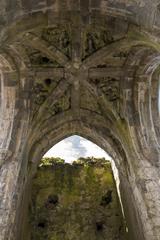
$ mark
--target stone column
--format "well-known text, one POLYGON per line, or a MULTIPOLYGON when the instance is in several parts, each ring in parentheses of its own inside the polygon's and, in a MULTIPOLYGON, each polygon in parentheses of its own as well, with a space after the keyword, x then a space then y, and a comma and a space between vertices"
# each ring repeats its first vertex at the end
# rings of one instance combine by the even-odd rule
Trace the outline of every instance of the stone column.
POLYGON ((7 70, 1 74, 0 83, 0 240, 6 240, 15 239, 14 234, 15 217, 17 213, 17 207, 19 203, 20 196, 22 191, 21 186, 23 183, 23 176, 25 172, 20 175, 22 168, 22 164, 24 165, 22 156, 27 134, 29 114, 27 101, 26 94, 22 95, 24 90, 19 84, 17 75, 16 71, 9 66, 9 69, 5 66, 7 70))
POLYGON ((141 239, 150 240, 159 240, 160 222, 160 183, 159 168, 155 167, 144 159, 143 159, 138 168, 134 169, 135 176, 131 173, 127 176, 120 175, 121 182, 120 187, 121 196, 125 215, 129 229, 129 239, 136 239, 143 240, 141 239))

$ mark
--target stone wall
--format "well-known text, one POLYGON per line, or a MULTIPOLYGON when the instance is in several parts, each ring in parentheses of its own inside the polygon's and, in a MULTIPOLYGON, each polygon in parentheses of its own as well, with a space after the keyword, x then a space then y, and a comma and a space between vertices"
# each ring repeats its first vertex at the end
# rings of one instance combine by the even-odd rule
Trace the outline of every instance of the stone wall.
POLYGON ((76 162, 72 165, 65 163, 54 163, 51 165, 44 165, 39 168, 35 177, 33 180, 32 191, 32 195, 30 205, 30 232, 29 236, 25 232, 25 239, 29 240, 63 240, 61 239, 68 240, 99 240, 103 239, 112 240, 126 240, 124 221, 122 214, 110 163, 102 159, 93 159, 85 163, 81 160, 76 162))
POLYGON ((160 11, 159 0, 50 0, 0 0, 0 7, 0 240, 23 240, 18 237, 22 223, 21 218, 27 199, 26 193, 30 187, 30 181, 35 172, 40 159, 54 144, 67 137, 76 134, 94 142, 106 151, 114 160, 119 173, 121 186, 120 188, 126 217, 134 240, 160 240, 160 121, 158 103, 159 74, 160 58, 160 11))

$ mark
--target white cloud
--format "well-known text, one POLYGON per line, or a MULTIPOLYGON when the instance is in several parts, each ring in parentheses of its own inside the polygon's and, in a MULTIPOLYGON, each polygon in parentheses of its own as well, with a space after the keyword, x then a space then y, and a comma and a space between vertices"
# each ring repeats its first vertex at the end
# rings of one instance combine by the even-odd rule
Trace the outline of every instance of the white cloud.
POLYGON ((71 141, 65 140, 62 141, 52 147, 45 155, 45 157, 59 157, 65 160, 66 161, 72 162, 73 161, 76 159, 77 159, 78 155, 78 151, 75 149, 74 149, 72 145, 73 145, 71 141))
POLYGON ((63 140, 57 144, 52 147, 45 155, 45 157, 59 157, 63 159, 67 162, 72 162, 80 157, 91 157, 91 156, 99 158, 103 157, 107 159, 111 159, 110 158, 106 152, 96 145, 89 141, 81 137, 77 136, 73 136, 63 140))
POLYGON ((87 140, 83 138, 81 138, 80 141, 80 145, 84 147, 82 148, 85 148, 86 151, 84 156, 82 157, 93 157, 91 156, 98 158, 103 158, 103 157, 107 159, 107 160, 111 159, 109 155, 102 149, 95 144, 90 141, 87 140))

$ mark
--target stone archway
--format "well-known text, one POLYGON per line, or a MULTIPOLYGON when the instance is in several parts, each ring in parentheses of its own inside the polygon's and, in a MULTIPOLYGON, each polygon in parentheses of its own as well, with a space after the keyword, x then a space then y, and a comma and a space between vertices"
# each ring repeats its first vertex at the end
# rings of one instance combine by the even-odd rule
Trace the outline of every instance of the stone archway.
POLYGON ((8 19, 6 27, 2 29, 0 42, 1 46, 1 71, 6 80, 5 87, 1 78, 1 97, 2 107, 1 128, 9 130, 9 135, 5 130, 2 135, 0 179, 1 185, 2 204, 0 217, 2 224, 0 222, 1 240, 17 239, 19 219, 19 210, 23 204, 24 192, 29 183, 28 169, 35 169, 36 163, 48 148, 65 137, 76 133, 90 139, 109 152, 114 158, 120 173, 122 194, 126 203, 126 214, 132 225, 136 225, 135 239, 158 240, 160 227, 159 210, 160 197, 159 192, 159 136, 158 98, 159 60, 160 45, 158 33, 155 29, 159 29, 159 20, 156 5, 151 3, 145 4, 140 1, 140 10, 138 3, 129 3, 130 8, 125 4, 118 5, 118 0, 113 7, 109 0, 109 5, 103 1, 91 1, 90 5, 81 1, 75 5, 72 1, 61 5, 61 1, 54 1, 44 6, 18 1, 13 15, 12 6, 6 1, 8 12, 3 17, 8 19), (12 67, 7 68, 7 59, 12 67), (147 12, 145 19, 143 10, 147 12), (132 202, 133 210, 129 208, 132 202), (154 24, 154 31, 150 30, 154 24))
MULTIPOLYGON (((25 227, 25 222, 28 213, 23 210, 28 208, 27 207, 29 200, 27 200, 30 195, 30 191, 31 193, 30 187, 32 184, 32 180, 36 173, 38 164, 42 157, 45 152, 50 149, 50 147, 57 143, 61 140, 71 135, 76 134, 80 135, 88 139, 102 147, 105 150, 109 151, 109 152, 115 160, 120 174, 120 180, 123 182, 120 186, 125 212, 126 220, 129 228, 129 239, 135 239, 138 237, 142 240, 142 233, 140 227, 141 226, 138 218, 138 213, 136 209, 136 205, 132 195, 131 187, 128 181, 129 167, 124 159, 125 159, 125 154, 121 148, 117 146, 117 150, 115 152, 113 147, 114 145, 113 141, 109 137, 107 142, 106 137, 107 129, 101 129, 98 133, 98 129, 89 127, 89 123, 85 124, 82 122, 68 122, 60 127, 56 127, 55 131, 50 132, 50 134, 46 136, 47 138, 43 138, 34 145, 29 152, 29 156, 26 158, 31 160, 28 166, 28 173, 26 176, 27 184, 25 188, 23 198, 23 203, 20 209, 19 207, 18 221, 21 225, 25 227), (133 227, 132 224, 135 224, 136 228, 133 227)), ((21 240, 21 234, 19 238, 21 240)), ((22 234, 23 237, 23 231, 22 234)))

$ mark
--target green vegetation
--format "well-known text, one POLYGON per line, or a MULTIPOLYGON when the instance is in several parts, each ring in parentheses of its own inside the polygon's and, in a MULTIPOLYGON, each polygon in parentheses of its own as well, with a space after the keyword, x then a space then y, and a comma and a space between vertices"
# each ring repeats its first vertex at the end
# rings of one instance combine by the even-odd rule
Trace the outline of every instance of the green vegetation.
MULTIPOLYGON (((103 166, 108 165, 110 166, 110 161, 109 161, 104 158, 98 158, 90 157, 84 158, 82 157, 77 160, 73 161, 73 165, 94 165, 98 166, 98 165, 100 166, 105 165, 103 166)), ((43 157, 39 165, 40 167, 43 166, 59 164, 65 164, 65 160, 58 157, 54 158, 56 157, 50 157, 52 158, 45 157, 44 159, 43 157)))
POLYGON ((110 167, 110 162, 108 161, 104 158, 96 158, 92 157, 84 158, 82 157, 77 160, 72 163, 74 164, 78 164, 87 165, 91 165, 102 166, 109 165, 110 167))
POLYGON ((49 158, 45 157, 46 158, 42 158, 42 159, 39 166, 42 167, 40 166, 44 166, 56 164, 64 164, 65 162, 66 161, 58 157, 54 158, 54 157, 49 158))

